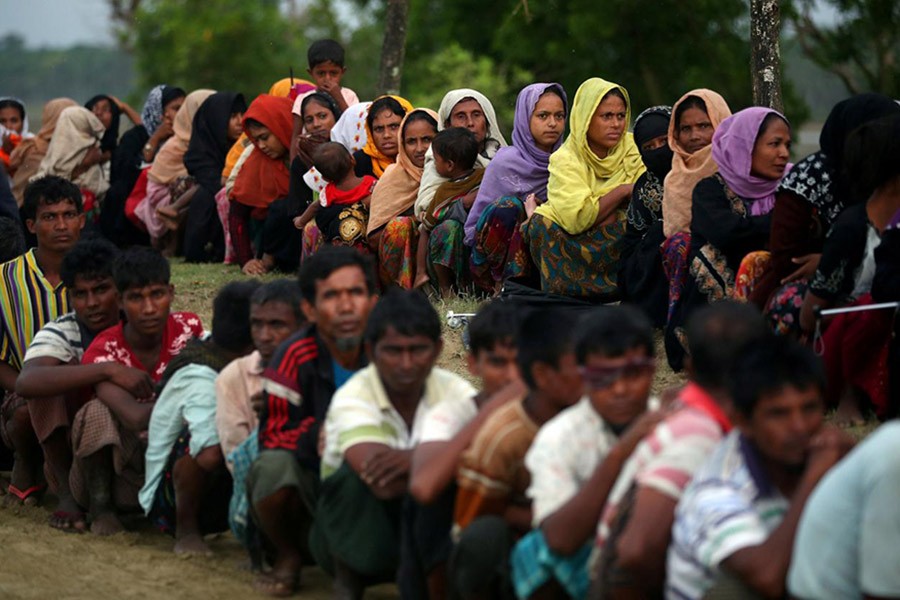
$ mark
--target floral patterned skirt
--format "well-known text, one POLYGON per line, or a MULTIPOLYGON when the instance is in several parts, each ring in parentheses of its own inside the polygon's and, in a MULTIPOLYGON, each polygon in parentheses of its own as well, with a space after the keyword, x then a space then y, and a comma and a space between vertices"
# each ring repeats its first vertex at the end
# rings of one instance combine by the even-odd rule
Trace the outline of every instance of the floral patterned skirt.
POLYGON ((671 320, 676 306, 681 297, 688 272, 688 256, 691 244, 691 236, 689 232, 680 232, 666 239, 661 248, 663 269, 669 282, 669 290, 667 322, 671 320))
POLYGON ((748 302, 757 284, 768 269, 771 261, 771 253, 767 251, 756 251, 750 253, 744 257, 737 272, 733 297, 737 301, 748 302))
POLYGON ((477 222, 475 237, 470 259, 470 271, 474 284, 485 291, 493 292, 499 284, 508 279, 526 276, 532 267, 531 259, 520 227, 526 218, 525 208, 521 200, 513 196, 507 196, 500 199, 487 206, 477 222))
POLYGON ((415 271, 416 263, 416 247, 418 240, 418 223, 413 216, 400 216, 392 219, 385 226, 382 231, 378 247, 379 269, 380 278, 383 287, 398 286, 404 289, 411 289, 416 275, 415 271))
POLYGON ((450 219, 446 219, 437 224, 428 237, 429 267, 439 265, 448 269, 453 273, 456 284, 460 288, 464 287, 469 279, 468 268, 468 250, 464 243, 464 225, 458 221, 450 219))
POLYGON ((599 225, 577 235, 571 235, 556 223, 540 214, 534 214, 528 224, 525 233, 528 246, 539 272, 542 290, 570 297, 603 300, 612 300, 617 292, 617 272, 620 253, 619 242, 624 234, 625 224, 623 218, 610 225, 599 225))

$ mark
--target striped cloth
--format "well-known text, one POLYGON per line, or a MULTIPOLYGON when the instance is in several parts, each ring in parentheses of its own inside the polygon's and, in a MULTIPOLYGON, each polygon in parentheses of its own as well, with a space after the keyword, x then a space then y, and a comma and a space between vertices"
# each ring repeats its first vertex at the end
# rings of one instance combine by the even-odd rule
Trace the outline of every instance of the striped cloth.
POLYGON ((448 399, 471 397, 476 391, 467 381, 448 371, 434 367, 426 380, 424 394, 417 408, 411 429, 391 403, 374 365, 369 365, 355 374, 346 384, 337 390, 331 402, 326 419, 325 449, 322 455, 321 474, 325 480, 342 466, 344 453, 355 445, 363 443, 376 443, 385 445, 393 449, 411 449, 419 442, 425 417, 436 405, 448 399))
POLYGON ((52 358, 58 360, 61 364, 80 363, 86 347, 92 341, 93 337, 78 321, 75 312, 69 312, 44 325, 34 337, 25 354, 23 362, 38 358, 52 358))
POLYGON ((525 464, 525 456, 540 427, 528 416, 521 399, 508 403, 495 411, 483 424, 470 446, 461 457, 457 482, 459 486, 454 515, 454 536, 458 535, 478 517, 486 515, 501 515, 511 505, 529 506, 526 494, 530 481, 530 476, 525 464))
POLYGON ((752 445, 735 429, 723 440, 687 487, 676 509, 671 543, 668 554, 667 567, 666 598, 679 600, 702 598, 713 586, 722 574, 721 563, 740 550, 762 544, 781 522, 790 504, 770 482, 762 467, 761 459, 752 445))
POLYGON ((25 352, 40 329, 60 315, 69 312, 69 303, 65 286, 60 281, 55 287, 46 279, 36 260, 34 248, 21 256, 0 265, 0 359, 20 372, 24 359, 25 352))

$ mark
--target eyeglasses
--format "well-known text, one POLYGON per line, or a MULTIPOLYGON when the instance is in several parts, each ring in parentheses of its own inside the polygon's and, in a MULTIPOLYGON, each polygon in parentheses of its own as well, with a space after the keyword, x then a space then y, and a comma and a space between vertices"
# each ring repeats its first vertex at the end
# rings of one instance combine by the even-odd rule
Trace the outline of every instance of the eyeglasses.
POLYGON ((603 390, 609 388, 619 379, 632 380, 654 372, 656 365, 655 358, 638 358, 619 366, 595 368, 580 367, 579 370, 587 386, 594 390, 603 390))

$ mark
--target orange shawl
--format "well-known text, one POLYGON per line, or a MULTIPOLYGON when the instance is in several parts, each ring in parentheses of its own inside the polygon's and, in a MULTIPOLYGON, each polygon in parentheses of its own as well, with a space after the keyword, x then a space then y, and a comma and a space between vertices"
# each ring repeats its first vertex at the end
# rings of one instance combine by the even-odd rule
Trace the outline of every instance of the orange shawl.
MULTIPOLYGON (((365 147, 361 150, 372 159, 373 172, 376 178, 381 178, 388 166, 395 163, 395 159, 389 158, 380 152, 374 142, 374 137, 370 128, 368 119, 367 117, 366 122, 367 141, 365 147)), ((413 109, 411 103, 407 100, 399 96, 393 95, 387 95, 376 98, 374 102, 382 98, 389 97, 399 102, 408 115, 413 109)))
POLYGON ((403 127, 412 112, 423 111, 439 122, 439 115, 431 109, 420 108, 409 111, 404 118, 398 133, 399 150, 396 163, 388 166, 379 180, 372 194, 369 211, 370 211, 367 230, 369 236, 393 218, 413 207, 417 197, 423 169, 414 165, 406 151, 402 138, 403 127))
POLYGON ((662 206, 664 235, 670 237, 678 232, 690 232, 693 189, 699 181, 716 173, 718 168, 712 157, 712 148, 711 144, 692 154, 688 152, 678 143, 675 131, 675 116, 679 105, 690 96, 697 96, 704 101, 714 131, 723 120, 732 115, 730 109, 722 96, 715 92, 707 89, 695 89, 683 95, 673 107, 673 116, 670 122, 668 132, 668 144, 674 152, 671 170, 665 179, 663 201, 662 206))
MULTIPOLYGON (((265 208, 275 200, 287 196, 290 184, 290 174, 284 159, 272 159, 257 148, 254 148, 241 167, 237 175, 231 197, 242 204, 254 207, 265 208)), ((244 115, 244 133, 248 135, 247 122, 250 118, 263 124, 282 144, 287 152, 289 148, 292 134, 292 103, 288 98, 262 94, 254 100, 244 115)))

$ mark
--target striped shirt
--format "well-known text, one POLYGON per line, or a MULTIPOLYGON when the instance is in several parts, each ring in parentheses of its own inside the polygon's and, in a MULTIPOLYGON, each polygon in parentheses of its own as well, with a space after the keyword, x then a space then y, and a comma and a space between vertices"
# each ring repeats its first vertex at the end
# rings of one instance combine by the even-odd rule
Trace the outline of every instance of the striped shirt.
MULTIPOLYGON (((603 549, 618 514, 619 505, 634 485, 646 487, 677 501, 695 472, 707 459, 712 451, 725 435, 725 429, 715 413, 697 404, 684 406, 658 424, 651 433, 642 440, 625 464, 611 491, 598 527, 596 545, 599 552, 603 549)), ((688 396, 706 395, 700 387, 690 383, 680 392, 679 401, 683 403, 688 396)), ((707 404, 715 402, 707 396, 707 404)))
POLYGON ((780 523, 789 507, 789 503, 770 482, 763 469, 757 451, 736 429, 723 440, 687 487, 677 507, 667 562, 666 598, 675 600, 702 598, 720 576, 722 562, 741 550, 763 543, 780 523))
POLYGON ((498 409, 484 422, 470 446, 461 457, 457 481, 459 488, 457 495, 454 518, 454 534, 458 534, 480 515, 502 515, 509 506, 528 506, 526 492, 530 483, 530 477, 525 464, 525 456, 539 430, 539 425, 531 419, 524 407, 522 398, 508 403, 498 409))
POLYGON ((448 371, 434 367, 426 380, 424 394, 417 408, 411 429, 390 401, 374 365, 370 365, 356 373, 347 383, 336 391, 329 407, 325 423, 326 435, 325 449, 322 456, 321 473, 324 480, 340 468, 346 451, 357 444, 366 443, 383 444, 393 449, 410 450, 418 443, 425 418, 434 407, 450 399, 473 396, 476 392, 472 385, 462 378, 448 371))
POLYGON ((53 358, 63 364, 80 363, 86 348, 94 337, 84 326, 80 324, 74 312, 69 312, 46 324, 34 337, 24 356, 24 362, 39 358, 53 358))
POLYGON ((69 303, 66 289, 61 280, 55 287, 47 280, 37 262, 34 248, 21 256, 0 265, 0 354, 0 361, 7 363, 18 371, 22 368, 26 351, 36 334, 48 323, 69 311, 69 303))

